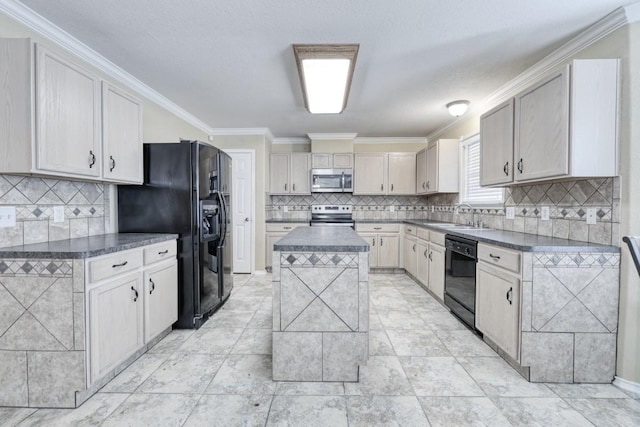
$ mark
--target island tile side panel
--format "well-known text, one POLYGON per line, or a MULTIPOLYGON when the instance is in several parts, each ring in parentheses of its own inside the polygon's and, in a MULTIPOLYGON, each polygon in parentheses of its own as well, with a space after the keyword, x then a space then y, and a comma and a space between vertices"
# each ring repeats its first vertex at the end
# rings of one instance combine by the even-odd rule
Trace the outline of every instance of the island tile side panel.
POLYGON ((77 263, 73 260, 29 259, 2 259, 0 263, 0 406, 63 407, 72 408, 76 406, 75 392, 86 389, 84 338, 84 298, 83 269, 73 270, 77 263))
POLYGON ((530 380, 534 382, 556 382, 571 383, 575 382, 610 383, 615 373, 616 343, 618 312, 620 255, 613 253, 540 253, 526 254, 530 258, 530 263, 523 262, 523 278, 521 324, 522 337, 521 356, 521 365, 530 367, 530 380))
POLYGON ((358 265, 362 258, 360 253, 338 252, 325 253, 321 252, 274 252, 273 258, 274 334, 273 345, 274 361, 273 372, 274 380, 307 381, 358 381, 358 366, 367 362, 368 354, 368 254, 364 253, 366 262, 364 266, 358 265), (293 364, 288 361, 291 354, 296 354, 296 360, 303 360, 304 363, 293 364), (335 347, 343 350, 338 352, 331 350, 335 347))

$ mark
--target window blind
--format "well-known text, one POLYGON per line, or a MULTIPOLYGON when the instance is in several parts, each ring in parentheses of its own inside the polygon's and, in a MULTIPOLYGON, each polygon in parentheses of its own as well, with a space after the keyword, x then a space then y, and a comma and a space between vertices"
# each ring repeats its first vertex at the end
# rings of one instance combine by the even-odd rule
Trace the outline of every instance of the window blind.
POLYGON ((463 172, 463 198, 462 202, 474 205, 489 205, 503 202, 504 193, 503 189, 480 187, 480 142, 478 137, 474 137, 463 145, 463 159, 464 163, 463 172))

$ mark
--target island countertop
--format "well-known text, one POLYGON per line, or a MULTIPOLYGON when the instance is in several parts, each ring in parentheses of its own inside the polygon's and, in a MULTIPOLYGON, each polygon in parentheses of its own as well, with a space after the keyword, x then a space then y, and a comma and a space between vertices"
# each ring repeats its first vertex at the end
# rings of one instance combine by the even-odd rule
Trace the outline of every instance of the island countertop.
POLYGON ((134 233, 114 233, 55 241, 0 248, 0 258, 32 258, 55 259, 82 259, 135 248, 178 238, 178 234, 134 233))
POLYGON ((314 226, 316 227, 307 226, 305 227, 299 227, 293 230, 274 245, 274 251, 298 251, 302 252, 325 251, 354 252, 368 252, 370 248, 368 243, 357 234, 352 228, 348 227, 314 226))

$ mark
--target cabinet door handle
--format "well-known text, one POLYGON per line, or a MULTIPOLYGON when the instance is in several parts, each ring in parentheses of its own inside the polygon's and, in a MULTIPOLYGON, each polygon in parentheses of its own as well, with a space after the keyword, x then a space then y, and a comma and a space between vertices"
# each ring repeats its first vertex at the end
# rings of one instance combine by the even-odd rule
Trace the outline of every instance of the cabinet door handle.
POLYGON ((426 185, 426 189, 430 189, 430 181, 427 181, 426 185))
POLYGON ((110 157, 110 172, 111 172, 115 169, 116 165, 116 163, 115 159, 111 156, 110 157))
POLYGON ((158 255, 163 255, 168 253, 169 251, 167 248, 166 250, 158 252, 158 255))
POLYGON ((128 261, 124 261, 123 263, 117 264, 112 265, 112 268, 116 268, 124 266, 128 264, 128 261))
POLYGON ((501 259, 501 257, 496 255, 494 255, 490 253, 489 255, 492 259, 499 260, 501 259))
POLYGON ((522 158, 518 161, 517 166, 517 168, 520 173, 522 174, 523 172, 523 160, 522 158))
POLYGON ((384 239, 380 238, 380 246, 383 246, 383 240, 384 239))
POLYGON ((416 244, 414 244, 412 248, 413 252, 416 252, 416 244))
POLYGON ((426 248, 423 254, 424 257, 427 258, 428 258, 427 252, 426 248))
POLYGON ((132 286, 131 285, 131 289, 134 293, 134 294, 133 302, 136 302, 138 298, 139 295, 137 290, 132 286))
POLYGON ((432 252, 430 252, 428 257, 431 262, 432 260, 432 252))
POLYGON ((422 188, 425 189, 426 189, 426 184, 424 181, 422 184, 422 188))
POLYGON ((92 150, 90 150, 89 153, 88 159, 89 163, 89 167, 91 168, 95 165, 96 159, 96 157, 92 150))
POLYGON ((512 287, 507 291, 506 296, 506 298, 510 305, 512 305, 512 293, 513 289, 512 287))
POLYGON ((150 277, 149 282, 151 286, 149 293, 151 295, 155 289, 155 284, 151 278, 150 277))
POLYGON ((375 238, 373 238, 372 241, 372 246, 375 246, 375 238))
POLYGON ((509 162, 507 161, 504 166, 503 169, 504 172, 507 177, 509 174, 509 162))
POLYGON ((383 184, 381 184, 381 191, 383 191, 383 184))
POLYGON ((391 191, 395 190, 394 189, 394 185, 392 183, 391 185, 391 191))
POLYGON ((295 184, 296 183, 292 184, 292 191, 295 191, 295 184))
POLYGON ((288 188, 288 184, 284 184, 284 188, 286 192, 288 188))

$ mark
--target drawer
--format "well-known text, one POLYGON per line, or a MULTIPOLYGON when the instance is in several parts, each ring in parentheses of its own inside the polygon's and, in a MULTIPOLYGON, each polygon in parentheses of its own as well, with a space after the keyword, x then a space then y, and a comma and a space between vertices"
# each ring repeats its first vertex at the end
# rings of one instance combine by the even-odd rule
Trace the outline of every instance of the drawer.
POLYGON ((148 265, 162 260, 168 259, 175 258, 177 253, 177 242, 175 240, 164 242, 156 244, 143 248, 143 253, 144 265, 148 265))
POLYGON ((137 248, 131 250, 123 251, 88 259, 87 261, 89 282, 92 283, 140 268, 142 265, 142 248, 137 248))
POLYGON ((417 236, 417 226, 413 225, 409 225, 405 224, 405 234, 413 236, 417 236))
POLYGON ((298 227, 304 226, 308 226, 308 223, 266 223, 266 232, 288 232, 298 227))
POLYGON ((442 233, 434 231, 430 231, 429 233, 430 237, 430 242, 443 246, 445 246, 445 233, 442 233))
POLYGON ((492 265, 499 266, 516 273, 520 273, 520 266, 521 252, 486 244, 480 243, 478 245, 478 259, 486 262, 492 265))
POLYGON ((430 237, 430 230, 423 228, 418 228, 417 231, 417 237, 420 239, 427 241, 429 241, 430 237))
POLYGON ((400 224, 396 223, 397 224, 368 223, 364 224, 360 224, 356 223, 356 230, 360 232, 371 232, 375 233, 386 232, 393 232, 400 233, 400 224))

